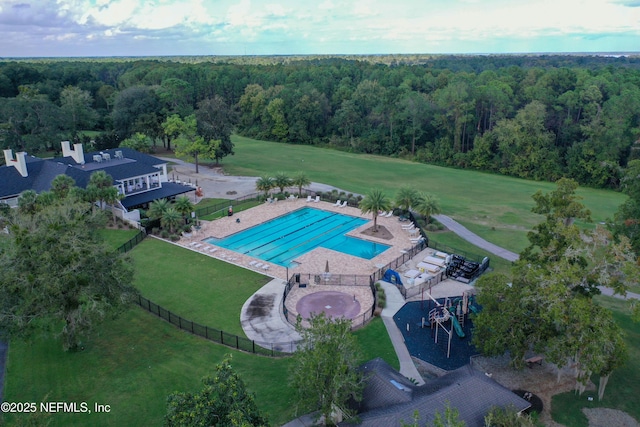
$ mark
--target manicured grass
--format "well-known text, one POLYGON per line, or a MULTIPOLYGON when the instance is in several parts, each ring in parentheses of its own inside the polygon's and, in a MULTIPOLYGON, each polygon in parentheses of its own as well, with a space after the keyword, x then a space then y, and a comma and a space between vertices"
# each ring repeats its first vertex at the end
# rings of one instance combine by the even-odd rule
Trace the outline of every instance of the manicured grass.
POLYGON ((497 256, 481 249, 463 239, 451 231, 445 231, 443 232, 427 233, 430 241, 445 245, 457 250, 456 253, 464 256, 475 255, 490 258, 490 268, 494 271, 509 274, 512 263, 497 256))
MULTIPOLYGON (((243 211, 259 205, 263 203, 256 200, 251 200, 238 205, 234 205, 233 208, 234 213, 242 212, 243 211)), ((227 207, 223 207, 223 208, 210 214, 200 217, 200 219, 205 220, 211 221, 217 219, 227 216, 227 207)), ((207 199, 207 203, 201 205, 202 202, 195 206, 198 208, 212 206, 224 203, 230 206, 232 201, 228 199, 207 199)))
MULTIPOLYGON (((222 162, 226 172, 236 175, 256 176, 281 170, 292 173, 299 170, 305 171, 311 180, 332 185, 350 192, 364 194, 372 188, 382 188, 391 198, 402 185, 413 185, 416 189, 434 194, 439 198, 443 213, 467 225, 475 225, 473 231, 491 242, 518 253, 521 248, 527 231, 542 218, 530 211, 534 204, 531 196, 537 191, 549 192, 555 189, 555 184, 531 181, 472 171, 446 168, 379 156, 356 154, 302 145, 293 145, 255 140, 233 135, 236 156, 225 157, 222 162), (491 228, 505 231, 496 234, 491 228)), ((580 188, 578 193, 592 213, 593 221, 599 222, 611 217, 627 196, 611 191, 580 188)))
POLYGON ((134 237, 140 232, 136 229, 102 229, 98 231, 105 241, 106 244, 115 249, 116 249, 124 244, 134 237))
MULTIPOLYGON (((586 407, 602 407, 618 409, 626 412, 640 422, 640 405, 638 405, 638 384, 640 384, 640 323, 635 323, 631 320, 628 302, 608 297, 601 296, 596 299, 603 306, 612 310, 615 320, 624 330, 626 337, 626 342, 629 353, 629 357, 626 364, 613 372, 608 383, 603 400, 599 402, 597 396, 597 391, 591 392, 586 392, 579 396, 572 392, 565 393, 552 397, 552 415, 554 420, 569 427, 587 427, 587 419, 580 409, 586 407), (594 397, 593 401, 589 402, 587 397, 594 397)), ((591 380, 597 385, 599 380, 596 375, 591 380)))
POLYGON ((398 359, 384 324, 381 318, 376 317, 365 327, 354 332, 358 342, 362 350, 362 363, 368 361, 377 357, 381 357, 395 369, 399 370, 400 368, 398 359))
POLYGON ((111 405, 111 412, 107 414, 69 414, 59 413, 52 416, 52 426, 86 425, 99 426, 160 426, 166 411, 166 396, 175 391, 194 391, 201 388, 201 378, 214 372, 215 365, 228 353, 233 354, 233 366, 256 397, 259 408, 268 413, 273 425, 280 425, 294 418, 293 409, 294 392, 287 387, 290 358, 274 359, 241 353, 180 331, 172 325, 137 307, 133 307, 117 319, 107 321, 99 327, 85 344, 85 350, 77 353, 63 353, 61 342, 55 339, 36 339, 29 343, 13 340, 10 346, 5 386, 5 400, 17 402, 41 402, 46 397, 48 401, 101 403, 111 405))
POLYGON ((241 336, 245 336, 240 324, 240 314, 242 306, 251 295, 271 279, 258 273, 223 262, 203 254, 154 238, 148 238, 130 252, 135 263, 136 273, 134 284, 140 291, 143 296, 178 315, 201 324, 241 336))

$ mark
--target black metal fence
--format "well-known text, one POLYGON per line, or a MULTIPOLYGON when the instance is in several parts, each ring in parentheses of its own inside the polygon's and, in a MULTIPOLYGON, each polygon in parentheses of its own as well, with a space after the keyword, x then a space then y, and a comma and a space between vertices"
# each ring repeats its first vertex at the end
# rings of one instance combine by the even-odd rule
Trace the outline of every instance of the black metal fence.
POLYGON ((167 321, 180 329, 209 340, 241 351, 271 357, 282 357, 296 350, 296 342, 280 343, 265 343, 248 339, 217 329, 201 325, 190 320, 185 319, 178 315, 139 295, 136 303, 146 310, 167 321))
POLYGON ((117 248, 117 252, 121 253, 125 253, 131 250, 146 238, 147 234, 144 230, 140 230, 135 236, 125 243, 119 247, 117 248))
POLYGON ((261 195, 257 193, 254 193, 249 195, 226 201, 213 205, 203 207, 195 209, 196 217, 201 217, 219 212, 222 215, 226 215, 230 206, 234 208, 243 204, 250 202, 259 200, 261 195))

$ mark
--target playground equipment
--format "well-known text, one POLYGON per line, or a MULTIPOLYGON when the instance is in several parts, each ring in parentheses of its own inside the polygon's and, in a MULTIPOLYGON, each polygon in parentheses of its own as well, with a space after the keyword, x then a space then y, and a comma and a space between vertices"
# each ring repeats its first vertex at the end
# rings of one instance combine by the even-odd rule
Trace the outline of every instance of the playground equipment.
POLYGON ((463 329, 466 316, 471 312, 477 313, 477 309, 473 304, 473 294, 470 292, 464 292, 462 297, 456 298, 452 300, 446 297, 443 305, 439 302, 429 293, 426 295, 435 303, 435 307, 429 311, 429 322, 435 342, 438 343, 438 332, 441 327, 448 337, 447 352, 447 358, 450 358, 451 338, 454 330, 460 339, 466 337, 463 329), (446 323, 451 320, 451 327, 447 328, 446 323))

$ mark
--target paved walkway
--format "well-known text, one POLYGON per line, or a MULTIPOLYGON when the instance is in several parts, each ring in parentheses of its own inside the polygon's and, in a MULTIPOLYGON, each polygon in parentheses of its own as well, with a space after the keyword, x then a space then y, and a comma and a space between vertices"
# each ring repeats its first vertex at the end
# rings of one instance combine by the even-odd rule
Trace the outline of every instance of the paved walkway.
POLYGON ((392 318, 405 304, 405 300, 396 286, 384 281, 379 281, 384 290, 386 299, 386 305, 382 312, 381 316, 399 360, 400 366, 400 373, 406 377, 415 380, 418 385, 424 384, 424 380, 418 371, 404 342, 403 336, 392 318))
POLYGON ((445 215, 433 215, 434 218, 454 233, 476 246, 507 260, 513 262, 519 259, 518 254, 507 250, 487 241, 469 230, 465 227, 451 218, 445 215))
POLYGON ((282 279, 273 279, 252 295, 243 305, 240 317, 242 328, 249 339, 266 348, 273 348, 279 351, 292 352, 296 349, 295 343, 301 339, 300 335, 291 324, 287 322, 282 311, 282 306, 285 283, 282 279))

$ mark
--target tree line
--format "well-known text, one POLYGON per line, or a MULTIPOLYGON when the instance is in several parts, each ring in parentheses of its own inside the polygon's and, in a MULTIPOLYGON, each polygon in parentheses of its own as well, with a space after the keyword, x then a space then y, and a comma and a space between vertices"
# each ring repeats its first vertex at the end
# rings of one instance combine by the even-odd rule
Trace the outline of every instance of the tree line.
POLYGON ((171 149, 171 141, 180 135, 189 155, 203 155, 218 160, 234 152, 230 139, 231 131, 254 138, 300 144, 309 144, 356 152, 402 157, 422 162, 480 170, 531 179, 554 181, 565 176, 587 186, 618 189, 628 161, 638 158, 640 143, 640 60, 636 58, 612 58, 592 56, 525 56, 419 57, 407 55, 372 58, 293 57, 237 58, 228 61, 134 60, 0 62, 0 139, 4 147, 37 152, 55 148, 60 139, 81 139, 87 129, 101 132, 92 136, 97 149, 115 147, 138 132, 171 149), (181 132, 166 123, 172 118, 183 121, 181 132))

